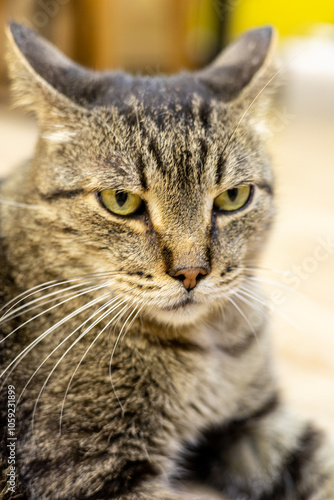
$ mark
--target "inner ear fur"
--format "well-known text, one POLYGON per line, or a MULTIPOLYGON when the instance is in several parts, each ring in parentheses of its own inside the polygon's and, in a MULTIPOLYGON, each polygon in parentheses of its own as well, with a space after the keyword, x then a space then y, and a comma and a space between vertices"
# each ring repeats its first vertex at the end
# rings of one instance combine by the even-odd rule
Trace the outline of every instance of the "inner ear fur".
POLYGON ((269 81, 274 76, 277 69, 274 56, 274 50, 276 43, 276 30, 270 26, 266 26, 261 28, 250 30, 244 34, 226 48, 222 52, 213 62, 210 66, 199 72, 199 78, 205 82, 217 95, 222 101, 229 102, 248 95, 250 98, 254 98, 269 81))

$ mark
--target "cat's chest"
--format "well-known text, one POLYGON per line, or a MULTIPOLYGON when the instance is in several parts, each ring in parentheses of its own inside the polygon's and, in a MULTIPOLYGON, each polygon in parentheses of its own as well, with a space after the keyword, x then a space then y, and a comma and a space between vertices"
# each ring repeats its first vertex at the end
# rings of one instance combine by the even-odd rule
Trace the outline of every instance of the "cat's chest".
MULTIPOLYGON (((266 343, 260 345, 255 342, 246 352, 238 356, 231 356, 213 344, 209 349, 185 349, 179 346, 173 349, 153 348, 139 361, 138 354, 133 357, 142 371, 141 382, 141 393, 137 392, 138 400, 143 398, 152 412, 157 411, 170 421, 175 422, 175 432, 183 439, 190 439, 199 429, 232 419, 243 411, 247 411, 244 405, 244 401, 249 401, 249 394, 253 393, 256 399, 258 391, 265 393, 262 389, 262 383, 266 383, 264 378, 267 367, 266 343)), ((138 385, 132 389, 134 394, 138 389, 138 385)))

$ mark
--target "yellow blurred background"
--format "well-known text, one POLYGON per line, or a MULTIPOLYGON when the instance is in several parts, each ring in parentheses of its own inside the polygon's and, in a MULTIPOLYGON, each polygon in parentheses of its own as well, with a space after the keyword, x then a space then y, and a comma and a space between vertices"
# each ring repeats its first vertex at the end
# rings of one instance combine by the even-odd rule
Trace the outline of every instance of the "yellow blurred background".
MULTIPOLYGON (((264 0, 0 0, 0 54, 4 49, 4 25, 7 20, 14 19, 30 25, 54 43, 69 56, 82 64, 97 69, 124 68, 131 71, 150 72, 172 72, 182 68, 191 68, 205 64, 213 58, 226 43, 248 28, 269 23, 275 25, 282 39, 288 36, 309 34, 315 24, 334 23, 334 4, 332 0, 307 0, 271 2, 264 0)), ((1 59, 1 75, 4 75, 3 59, 1 59)))
POLYGON ((334 433, 334 159, 334 0, 282 0, 275 2, 262 0, 0 0, 0 106, 0 176, 6 174, 18 163, 32 154, 37 135, 37 127, 33 121, 9 110, 4 60, 4 27, 7 20, 14 19, 28 24, 56 45, 71 58, 94 69, 118 68, 152 75, 163 72, 175 72, 182 68, 193 69, 205 65, 231 40, 248 28, 270 23, 277 27, 280 36, 279 51, 286 76, 286 84, 272 113, 266 134, 277 178, 277 197, 278 215, 275 229, 263 261, 264 266, 276 270, 259 273, 266 281, 273 320, 273 335, 279 373, 288 402, 298 411, 315 418, 334 433), (294 273, 295 281, 287 282, 279 271, 294 273))

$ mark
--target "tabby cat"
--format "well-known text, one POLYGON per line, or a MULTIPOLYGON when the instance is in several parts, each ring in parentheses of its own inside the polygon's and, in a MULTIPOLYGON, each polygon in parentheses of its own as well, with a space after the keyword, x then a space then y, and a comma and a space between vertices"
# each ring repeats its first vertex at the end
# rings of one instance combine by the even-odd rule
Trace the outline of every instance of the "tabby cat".
POLYGON ((98 74, 76 65, 26 27, 13 23, 8 28, 8 63, 16 102, 38 115, 40 134, 34 158, 16 170, 1 186, 1 298, 3 428, 2 499, 196 500, 334 500, 334 453, 319 430, 293 416, 281 402, 272 364, 265 300, 260 298, 252 280, 256 262, 271 225, 274 212, 273 196, 274 184, 270 161, 262 143, 263 114, 271 98, 276 72, 273 56, 273 31, 269 26, 245 33, 204 70, 167 77, 130 76, 120 72, 98 74), (7 401, 15 401, 17 412, 7 411, 7 401), (7 424, 7 416, 15 417, 16 427, 7 424), (7 440, 10 429, 17 441, 7 440))

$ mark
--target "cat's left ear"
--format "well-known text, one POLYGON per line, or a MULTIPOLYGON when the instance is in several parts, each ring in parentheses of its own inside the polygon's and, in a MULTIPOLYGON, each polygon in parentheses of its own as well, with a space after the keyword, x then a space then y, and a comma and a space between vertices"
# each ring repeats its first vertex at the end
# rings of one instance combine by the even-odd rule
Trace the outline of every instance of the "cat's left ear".
POLYGON ((215 91, 216 95, 224 102, 229 102, 241 99, 252 100, 274 80, 277 72, 274 55, 274 50, 276 43, 276 30, 270 26, 266 26, 261 28, 248 31, 230 45, 215 59, 211 65, 198 73, 199 78, 208 86, 215 91))
POLYGON ((36 114, 41 124, 65 120, 68 124, 72 117, 74 122, 76 114, 84 113, 84 104, 87 100, 87 91, 90 87, 90 83, 94 81, 94 73, 87 70, 76 64, 62 54, 53 46, 27 27, 16 23, 11 23, 7 28, 7 59, 9 74, 11 80, 14 99, 17 105, 23 106, 36 114))

